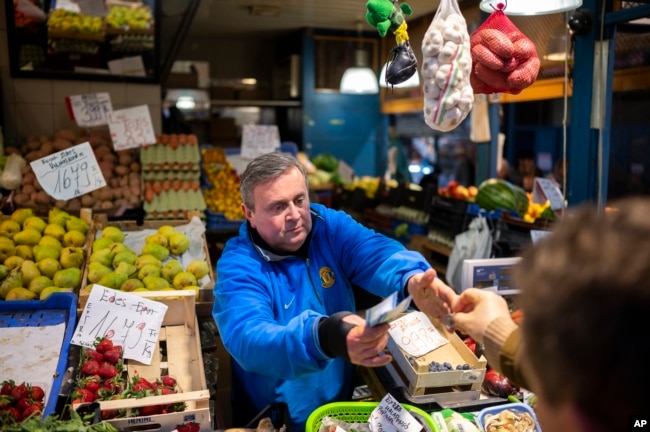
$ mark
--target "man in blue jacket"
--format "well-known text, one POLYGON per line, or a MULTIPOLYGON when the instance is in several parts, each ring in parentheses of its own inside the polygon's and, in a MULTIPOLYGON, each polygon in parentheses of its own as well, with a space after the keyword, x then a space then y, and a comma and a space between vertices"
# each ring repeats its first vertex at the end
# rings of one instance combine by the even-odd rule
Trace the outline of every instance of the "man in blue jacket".
POLYGON ((251 161, 242 175, 240 189, 247 222, 242 224, 238 236, 229 240, 218 262, 213 314, 223 342, 233 360, 233 416, 235 422, 247 422, 270 403, 287 403, 292 431, 303 430, 309 414, 318 407, 330 402, 351 399, 354 366, 375 367, 386 365, 392 358, 383 352, 388 340, 388 324, 366 328, 364 319, 353 313, 356 309, 352 286, 356 285, 375 295, 386 297, 398 291, 400 300, 409 294, 418 308, 435 318, 447 313, 457 294, 436 277, 436 273, 419 253, 407 250, 400 243, 363 226, 344 213, 310 202, 307 177, 301 164, 291 155, 270 152, 251 161))

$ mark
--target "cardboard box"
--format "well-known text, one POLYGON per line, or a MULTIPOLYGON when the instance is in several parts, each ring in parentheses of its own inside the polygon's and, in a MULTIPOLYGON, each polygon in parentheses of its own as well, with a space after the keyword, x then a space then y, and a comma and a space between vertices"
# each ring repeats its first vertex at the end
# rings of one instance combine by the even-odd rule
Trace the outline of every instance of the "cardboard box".
MULTIPOLYGON (((101 410, 116 409, 126 409, 126 417, 111 419, 106 421, 123 431, 150 430, 174 430, 175 426, 192 422, 198 424, 202 432, 213 431, 210 408, 210 394, 206 384, 198 323, 195 313, 195 297, 193 291, 164 291, 162 292, 138 292, 134 294, 166 304, 168 308, 163 321, 157 345, 150 365, 128 359, 124 361, 129 383, 134 375, 154 380, 164 374, 174 377, 181 392, 176 394, 146 397, 138 399, 124 399, 98 402, 101 410), (145 406, 179 403, 183 401, 186 405, 185 411, 149 416, 130 416, 133 409, 145 406), (166 344, 166 357, 161 354, 161 344, 166 344)), ((74 405, 76 411, 82 405, 74 405)))
POLYGON ((483 355, 479 360, 455 333, 450 332, 437 321, 432 320, 434 327, 450 342, 422 356, 413 358, 399 347, 391 337, 388 342, 388 348, 394 359, 396 369, 402 374, 408 386, 408 391, 413 395, 423 395, 427 393, 447 392, 454 387, 464 387, 474 390, 480 390, 486 370, 487 362, 483 355), (457 370, 438 372, 429 372, 429 364, 434 361, 441 363, 448 362, 454 367, 459 364, 468 364, 471 369, 467 370, 457 370))

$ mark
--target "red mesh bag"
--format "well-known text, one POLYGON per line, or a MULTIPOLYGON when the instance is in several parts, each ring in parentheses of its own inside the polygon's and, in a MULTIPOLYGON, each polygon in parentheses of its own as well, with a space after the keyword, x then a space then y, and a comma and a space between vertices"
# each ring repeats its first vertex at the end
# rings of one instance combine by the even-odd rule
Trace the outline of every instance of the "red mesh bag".
POLYGON ((506 93, 517 94, 535 82, 540 68, 540 63, 534 43, 521 32, 504 13, 507 4, 499 2, 491 14, 470 36, 472 67, 470 82, 475 94, 506 93))

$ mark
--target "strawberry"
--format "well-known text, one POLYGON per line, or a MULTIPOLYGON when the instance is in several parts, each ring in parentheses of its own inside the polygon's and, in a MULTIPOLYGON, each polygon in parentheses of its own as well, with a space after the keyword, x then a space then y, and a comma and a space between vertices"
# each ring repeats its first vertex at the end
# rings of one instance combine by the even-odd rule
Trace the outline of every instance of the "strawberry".
POLYGON ((95 395, 101 387, 101 377, 98 375, 93 375, 79 380, 77 387, 80 388, 84 388, 90 391, 95 395))
POLYGON ((92 402, 95 400, 95 396, 93 393, 86 389, 80 388, 82 389, 78 389, 73 393, 72 397, 75 402, 72 403, 87 403, 92 402))
POLYGON ((111 364, 115 365, 122 359, 122 355, 121 351, 113 349, 106 351, 103 354, 104 360, 111 364))
POLYGON ((178 432, 199 432, 200 430, 200 425, 194 422, 190 422, 185 424, 175 426, 175 430, 178 432))
POLYGON ((92 359, 98 362, 98 363, 104 360, 104 357, 102 353, 100 353, 95 350, 91 349, 86 349, 84 352, 85 355, 91 359, 92 359))
POLYGON ((10 394, 14 401, 18 401, 27 397, 28 397, 29 394, 27 386, 23 383, 17 385, 11 390, 11 394, 10 394))
POLYGON ((43 401, 45 396, 45 394, 43 388, 39 386, 32 386, 31 389, 31 396, 32 400, 37 401, 43 401))
POLYGON ((0 389, 0 395, 5 395, 10 396, 11 392, 15 386, 15 382, 12 380, 4 380, 1 385, 2 385, 0 389))
POLYGON ((113 348, 113 344, 111 340, 110 339, 102 338, 103 339, 99 340, 95 347, 96 351, 103 354, 105 352, 113 348))
POLYGON ((114 377, 114 378, 103 381, 102 388, 111 394, 115 394, 120 393, 123 391, 123 386, 118 377, 114 377))
POLYGON ((161 377, 162 384, 167 387, 171 387, 171 388, 175 387, 177 383, 175 379, 173 377, 166 375, 161 377))
POLYGON ((175 394, 175 392, 173 389, 166 387, 162 387, 157 390, 157 393, 163 395, 175 394))
POLYGON ((29 405, 26 409, 22 411, 21 415, 23 420, 24 420, 32 416, 40 416, 42 413, 42 408, 43 408, 42 404, 38 403, 34 403, 29 405))
POLYGON ((5 409, 11 406, 12 406, 13 400, 9 395, 0 395, 0 412, 5 409))
POLYGON ((24 398, 15 402, 15 407, 23 414, 25 410, 32 405, 32 403, 28 398, 24 398))
POLYGON ((103 362, 99 367, 98 373, 101 378, 106 379, 110 379, 116 376, 118 372, 116 367, 113 365, 107 362, 103 362))
POLYGON ((80 369, 80 374, 83 376, 90 376, 98 374, 99 369, 100 367, 98 362, 94 360, 88 360, 83 363, 83 364, 80 369))
POLYGON ((159 414, 163 413, 162 412, 162 406, 160 405, 152 405, 150 406, 146 406, 139 408, 139 415, 142 416, 149 416, 159 414))

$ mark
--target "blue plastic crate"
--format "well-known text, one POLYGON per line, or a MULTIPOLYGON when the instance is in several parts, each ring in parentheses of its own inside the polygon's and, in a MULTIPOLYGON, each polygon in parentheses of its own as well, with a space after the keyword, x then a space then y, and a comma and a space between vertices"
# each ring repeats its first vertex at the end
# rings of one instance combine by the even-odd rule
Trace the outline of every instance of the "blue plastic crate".
MULTIPOLYGON (((65 324, 64 335, 56 368, 56 373, 51 377, 35 376, 33 380, 28 382, 35 383, 52 380, 49 392, 46 396, 47 401, 43 409, 43 417, 50 415, 56 410, 59 393, 67 366, 71 340, 75 329, 76 317, 77 295, 72 293, 54 293, 44 301, 34 300, 22 300, 0 302, 0 335, 2 328, 35 327, 46 327, 65 324)), ((14 356, 28 356, 29 353, 14 352, 14 356)), ((14 379, 10 376, 4 376, 0 379, 14 379)))
POLYGON ((224 215, 220 213, 216 213, 206 209, 206 229, 223 230, 238 230, 244 220, 235 220, 227 219, 224 215))

